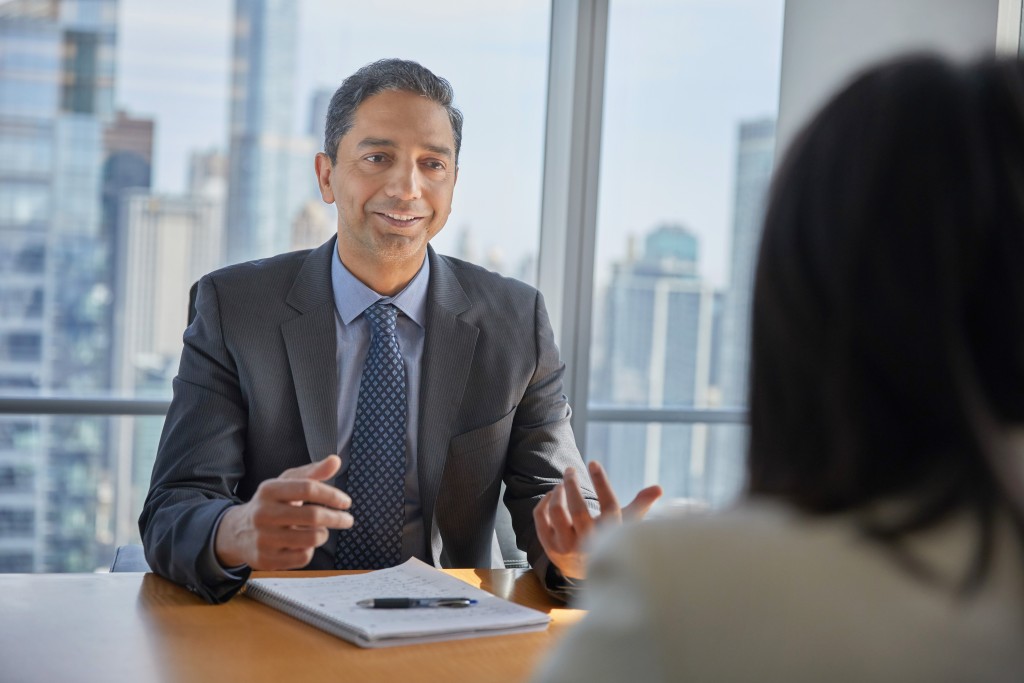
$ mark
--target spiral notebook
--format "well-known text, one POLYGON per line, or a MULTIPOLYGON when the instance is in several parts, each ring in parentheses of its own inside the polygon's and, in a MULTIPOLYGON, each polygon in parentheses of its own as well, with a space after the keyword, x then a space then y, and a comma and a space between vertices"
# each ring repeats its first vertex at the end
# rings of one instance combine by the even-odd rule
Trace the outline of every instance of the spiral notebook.
POLYGON ((550 621, 548 614, 507 601, 466 583, 414 558, 396 567, 355 575, 314 578, 262 578, 248 580, 244 594, 307 623, 362 647, 372 648, 544 630, 550 621), (441 596, 457 596, 476 600, 475 604, 462 608, 433 607, 429 608, 385 609, 362 607, 356 604, 362 600, 386 597, 427 598, 441 596))

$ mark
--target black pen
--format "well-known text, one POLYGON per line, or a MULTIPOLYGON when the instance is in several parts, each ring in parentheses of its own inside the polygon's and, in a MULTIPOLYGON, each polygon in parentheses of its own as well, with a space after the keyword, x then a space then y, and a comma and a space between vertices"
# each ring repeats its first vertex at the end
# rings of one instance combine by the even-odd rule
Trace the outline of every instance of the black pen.
POLYGON ((377 598, 361 600, 356 603, 362 607, 382 609, 390 609, 446 607, 458 608, 467 607, 478 602, 474 599, 459 597, 411 598, 377 598))

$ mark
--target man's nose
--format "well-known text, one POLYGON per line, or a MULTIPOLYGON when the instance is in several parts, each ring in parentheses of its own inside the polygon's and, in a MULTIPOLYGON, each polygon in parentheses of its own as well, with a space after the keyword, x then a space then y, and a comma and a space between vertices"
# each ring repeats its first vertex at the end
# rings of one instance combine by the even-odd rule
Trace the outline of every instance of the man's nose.
POLYGON ((406 201, 419 198, 421 194, 421 180, 418 166, 413 162, 396 163, 392 168, 386 189, 388 196, 406 201))

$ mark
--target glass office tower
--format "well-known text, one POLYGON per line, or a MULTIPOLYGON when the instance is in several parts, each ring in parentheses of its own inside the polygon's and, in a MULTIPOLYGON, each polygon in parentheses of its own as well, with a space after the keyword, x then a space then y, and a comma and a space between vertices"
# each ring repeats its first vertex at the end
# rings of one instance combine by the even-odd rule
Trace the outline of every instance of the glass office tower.
MULTIPOLYGON (((682 226, 666 223, 646 234, 642 254, 629 253, 624 261, 616 264, 605 298, 600 349, 601 357, 596 361, 591 396, 593 405, 653 408, 708 406, 712 385, 712 354, 720 296, 698 276, 698 240, 693 233, 682 226)), ((589 455, 603 461, 617 489, 629 491, 650 483, 661 483, 668 499, 703 499, 706 487, 707 425, 640 423, 631 424, 601 423, 590 426, 589 455)))
MULTIPOLYGON (((746 406, 747 400, 750 342, 750 317, 757 252, 759 247, 766 197, 772 173, 775 147, 775 119, 766 118, 743 122, 739 124, 733 212, 733 224, 730 266, 730 284, 725 299, 718 370, 721 390, 721 405, 730 408, 746 406)), ((712 433, 712 459, 716 472, 708 497, 713 504, 721 504, 732 499, 743 484, 745 465, 746 429, 716 429, 712 433)))
MULTIPOLYGON (((16 0, 0 4, 0 386, 7 390, 91 391, 109 385, 110 311, 109 235, 105 234, 101 199, 105 126, 112 120, 117 0, 76 1, 16 0)), ((112 499, 108 464, 106 419, 0 415, 0 571, 77 571, 93 569, 110 550, 109 507, 112 499)))
POLYGON ((287 251, 290 245, 290 225, 309 192, 299 198, 291 191, 295 184, 297 157, 304 157, 308 187, 315 189, 312 162, 313 149, 307 139, 301 139, 295 134, 294 91, 299 3, 294 0, 236 0, 235 7, 229 130, 229 169, 226 223, 226 259, 231 263, 270 256, 287 251))

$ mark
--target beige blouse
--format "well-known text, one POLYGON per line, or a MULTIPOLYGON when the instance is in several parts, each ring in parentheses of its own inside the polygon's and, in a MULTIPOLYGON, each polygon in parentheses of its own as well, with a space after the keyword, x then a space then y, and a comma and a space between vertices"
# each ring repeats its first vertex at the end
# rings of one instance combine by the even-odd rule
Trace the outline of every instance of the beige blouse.
MULTIPOLYGON (((747 502, 728 512, 644 522, 620 528, 599 543, 581 605, 590 611, 538 670, 537 682, 570 681, 756 681, 817 682, 866 681, 937 682, 1024 681, 1024 546, 1005 520, 999 524, 993 567, 980 591, 965 599, 952 590, 916 579, 878 543, 865 539, 849 516, 808 517, 774 502, 747 502)), ((964 515, 914 538, 908 549, 951 584, 962 575, 975 548, 976 529, 964 515)))

